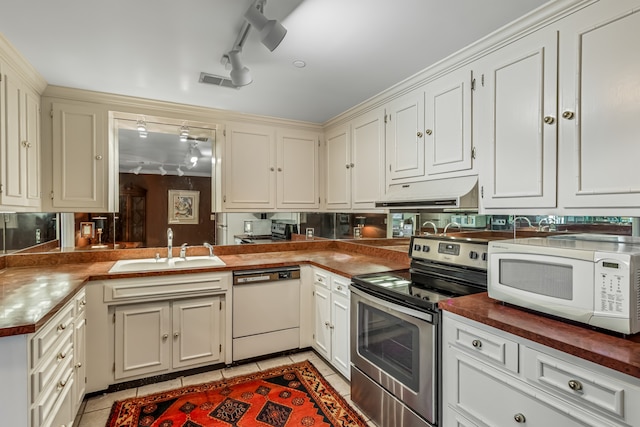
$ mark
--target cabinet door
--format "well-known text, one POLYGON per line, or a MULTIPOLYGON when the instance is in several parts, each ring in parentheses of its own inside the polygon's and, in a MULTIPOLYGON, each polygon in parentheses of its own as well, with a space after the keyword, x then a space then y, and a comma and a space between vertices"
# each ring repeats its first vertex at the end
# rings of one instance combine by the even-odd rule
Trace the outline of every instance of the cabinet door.
POLYGON ((213 363, 220 361, 222 357, 221 338, 222 306, 220 296, 175 302, 172 307, 173 339, 173 368, 180 368, 198 364, 213 363))
POLYGON ((351 186, 350 127, 347 125, 329 131, 326 135, 326 172, 327 176, 326 199, 326 205, 327 209, 349 209, 351 206, 351 186))
POLYGON ((281 131, 278 135, 277 154, 278 158, 277 167, 277 208, 304 209, 318 209, 320 205, 319 193, 320 189, 319 182, 319 137, 317 133, 307 132, 281 131))
POLYGON ((388 165, 386 169, 386 186, 397 180, 416 181, 425 176, 425 148, 423 135, 424 129, 424 93, 421 88, 404 95, 390 102, 386 109, 386 156, 388 165))
POLYGON ((451 72, 425 85, 425 128, 424 135, 426 147, 425 166, 428 175, 435 178, 444 173, 469 170, 472 166, 471 152, 472 148, 471 109, 472 105, 471 94, 471 70, 465 67, 451 72))
POLYGON ((640 148, 638 141, 638 119, 640 115, 640 96, 638 88, 638 77, 640 73, 640 52, 636 42, 640 37, 640 12, 636 2, 622 1, 618 2, 599 2, 571 16, 562 23, 560 37, 561 64, 559 73, 561 86, 560 113, 561 148, 560 153, 561 193, 563 207, 573 208, 609 208, 620 214, 614 208, 634 208, 633 216, 637 216, 640 197, 640 175, 637 171, 640 148))
POLYGON ((382 189, 383 177, 382 171, 384 167, 384 112, 380 108, 357 118, 352 121, 351 165, 351 205, 353 209, 366 209, 375 208, 375 202, 379 200, 382 189))
POLYGON ((349 298, 334 292, 331 295, 332 299, 331 304, 331 324, 330 328, 332 332, 331 341, 331 363, 348 379, 350 376, 350 347, 349 304, 349 298))
POLYGON ((75 414, 81 405, 85 395, 86 389, 86 335, 86 320, 84 312, 83 312, 77 316, 74 323, 74 348, 73 352, 74 362, 74 377, 75 375, 74 388, 72 393, 73 399, 73 406, 72 404, 73 413, 75 414))
POLYGON ((331 351, 330 347, 331 343, 331 334, 329 326, 331 321, 330 315, 331 305, 331 295, 329 289, 326 288, 320 285, 315 285, 314 296, 315 328, 313 347, 322 356, 327 360, 331 360, 331 351))
POLYGON ((112 193, 115 170, 112 171, 109 165, 110 159, 108 147, 107 112, 98 106, 87 104, 72 104, 54 103, 52 108, 53 120, 53 207, 71 211, 76 210, 98 212, 114 209, 112 193))
POLYGON ((486 57, 487 65, 484 74, 485 87, 478 87, 475 96, 481 96, 485 102, 480 103, 476 111, 489 113, 478 117, 486 126, 480 125, 480 135, 486 154, 482 157, 486 167, 481 186, 482 202, 485 208, 548 208, 556 206, 556 157, 557 145, 556 122, 557 78, 557 33, 553 31, 541 31, 519 40, 486 57))
POLYGON ((21 144, 25 137, 24 121, 21 121, 24 114, 24 94, 21 80, 18 75, 11 67, 0 63, 2 76, 2 104, 0 108, 2 112, 1 133, 1 150, 0 154, 2 162, 2 181, 0 189, 0 204, 11 206, 24 206, 26 202, 26 148, 21 144))
POLYGON ((170 309, 168 302, 140 304, 126 306, 119 306, 115 308, 115 380, 146 374, 157 374, 170 369, 171 363, 171 348, 169 338, 171 332, 170 309))
POLYGON ((28 206, 36 207, 40 207, 40 148, 41 144, 40 137, 40 98, 38 94, 29 90, 25 90, 24 94, 25 112, 25 134, 23 147, 26 154, 26 175, 25 179, 26 185, 26 197, 28 206))
POLYGON ((273 130, 269 128, 251 127, 229 127, 226 132, 226 138, 223 167, 224 171, 224 182, 223 203, 225 208, 234 209, 271 209, 275 207, 275 175, 276 165, 274 135, 273 130))

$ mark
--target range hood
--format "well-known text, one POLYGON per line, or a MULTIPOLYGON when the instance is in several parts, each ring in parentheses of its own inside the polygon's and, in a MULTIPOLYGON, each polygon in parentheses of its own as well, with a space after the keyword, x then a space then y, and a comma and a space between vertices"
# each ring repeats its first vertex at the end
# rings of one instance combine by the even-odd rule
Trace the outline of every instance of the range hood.
POLYGON ((424 210, 456 211, 465 210, 478 210, 478 176, 459 177, 390 185, 383 200, 376 202, 375 207, 380 208, 385 208, 391 211, 424 210))

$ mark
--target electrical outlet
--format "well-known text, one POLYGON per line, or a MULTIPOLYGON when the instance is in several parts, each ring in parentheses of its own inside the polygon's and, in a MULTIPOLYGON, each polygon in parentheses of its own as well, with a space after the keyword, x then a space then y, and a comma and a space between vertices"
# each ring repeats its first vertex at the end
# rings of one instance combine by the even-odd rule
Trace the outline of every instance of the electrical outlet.
POLYGON ((497 219, 493 221, 494 225, 506 225, 506 220, 504 219, 497 219))
POLYGON ((41 233, 40 229, 36 229, 35 232, 36 244, 39 244, 41 240, 41 233))

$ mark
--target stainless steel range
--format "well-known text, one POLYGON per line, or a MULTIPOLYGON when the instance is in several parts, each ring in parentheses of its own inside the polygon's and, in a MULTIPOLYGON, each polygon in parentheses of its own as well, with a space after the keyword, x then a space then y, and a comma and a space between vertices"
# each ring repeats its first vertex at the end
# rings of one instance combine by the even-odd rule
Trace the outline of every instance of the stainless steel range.
POLYGON ((352 279, 351 312, 351 399, 376 424, 381 427, 394 426, 436 426, 441 424, 441 315, 437 302, 458 296, 487 291, 487 239, 458 238, 435 236, 412 236, 410 244, 411 269, 357 276, 352 279))

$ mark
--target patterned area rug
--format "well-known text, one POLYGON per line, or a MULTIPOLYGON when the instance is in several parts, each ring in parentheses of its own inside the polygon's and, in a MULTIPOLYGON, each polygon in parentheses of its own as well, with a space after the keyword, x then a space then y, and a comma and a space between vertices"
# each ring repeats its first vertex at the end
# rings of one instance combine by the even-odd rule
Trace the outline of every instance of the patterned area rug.
POLYGON ((319 373, 310 362, 306 361, 252 374, 178 389, 142 397, 115 402, 112 408, 107 427, 208 427, 218 426, 251 427, 261 426, 286 427, 301 426, 366 427, 366 423, 319 373))

